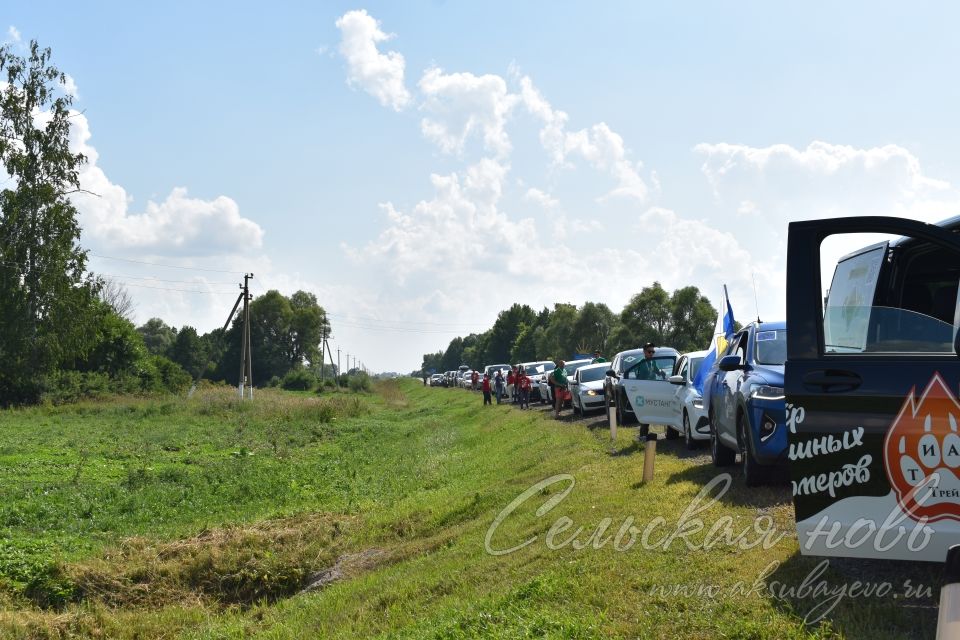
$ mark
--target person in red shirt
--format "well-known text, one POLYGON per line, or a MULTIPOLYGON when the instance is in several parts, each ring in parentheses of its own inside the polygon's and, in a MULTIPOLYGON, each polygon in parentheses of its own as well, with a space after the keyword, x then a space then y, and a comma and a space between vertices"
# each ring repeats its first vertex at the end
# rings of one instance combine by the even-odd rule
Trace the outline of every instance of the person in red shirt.
POLYGON ((529 409, 529 398, 531 386, 531 382, 530 379, 521 367, 518 374, 518 381, 520 409, 529 409))
POLYGON ((475 391, 479 389, 479 373, 475 370, 474 370, 471 377, 473 390, 475 391))
POLYGON ((489 377, 487 374, 484 374, 482 382, 483 400, 484 405, 492 404, 491 389, 491 385, 489 377))

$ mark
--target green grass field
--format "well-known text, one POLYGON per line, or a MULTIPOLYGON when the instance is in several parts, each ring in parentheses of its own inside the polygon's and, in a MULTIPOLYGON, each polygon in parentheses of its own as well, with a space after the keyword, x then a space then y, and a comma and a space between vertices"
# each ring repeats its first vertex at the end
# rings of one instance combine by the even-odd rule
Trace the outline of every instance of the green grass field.
POLYGON ((423 388, 417 380, 381 383, 373 394, 298 394, 267 390, 241 405, 227 388, 207 388, 190 399, 131 399, 0 412, 0 638, 240 638, 384 637, 393 638, 863 638, 932 637, 936 622, 937 568, 920 565, 837 562, 821 577, 834 591, 814 597, 796 592, 818 560, 798 556, 787 487, 746 490, 735 471, 730 489, 701 512, 702 530, 677 528, 685 508, 718 473, 700 457, 690 457, 677 442, 660 442, 654 482, 640 483, 643 450, 632 441, 636 430, 623 428, 613 444, 606 429, 550 420, 540 411, 522 412, 506 406, 482 407, 478 395, 457 390, 423 388), (893 583, 889 594, 841 598, 815 625, 803 622, 854 580, 893 583), (496 519, 522 492, 559 473, 555 482, 533 490, 489 532, 496 519), (934 587, 922 598, 903 598, 903 580, 934 587), (303 587, 318 579, 325 585, 301 594, 303 587))

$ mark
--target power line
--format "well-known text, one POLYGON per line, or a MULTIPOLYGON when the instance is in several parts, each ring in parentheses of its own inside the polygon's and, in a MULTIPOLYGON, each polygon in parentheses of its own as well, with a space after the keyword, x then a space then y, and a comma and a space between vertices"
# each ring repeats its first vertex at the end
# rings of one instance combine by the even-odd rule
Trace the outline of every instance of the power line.
POLYGON ((237 283, 234 281, 178 280, 161 279, 153 276, 142 277, 118 274, 114 274, 99 272, 91 272, 97 275, 120 279, 125 279, 142 280, 158 282, 191 284, 204 285, 232 285, 237 283))
POLYGON ((125 286, 167 291, 174 291, 178 292, 202 294, 215 295, 236 295, 236 292, 208 291, 193 289, 186 289, 163 287, 156 287, 148 285, 135 283, 121 283, 125 286))
POLYGON ((243 274, 242 270, 229 270, 215 269, 196 267, 190 267, 152 262, 109 256, 92 252, 87 252, 92 256, 100 258, 120 261, 138 264, 176 269, 222 273, 235 274, 243 274))

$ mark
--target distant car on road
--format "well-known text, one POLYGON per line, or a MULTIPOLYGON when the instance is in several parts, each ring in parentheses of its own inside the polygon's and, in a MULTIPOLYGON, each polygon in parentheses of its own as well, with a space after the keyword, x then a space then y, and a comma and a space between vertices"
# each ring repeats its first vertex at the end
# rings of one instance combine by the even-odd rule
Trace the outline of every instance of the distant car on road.
POLYGON ((773 468, 786 466, 788 441, 785 423, 784 367, 787 353, 786 322, 774 322, 752 323, 736 334, 725 352, 718 360, 704 384, 704 401, 707 407, 711 439, 711 453, 714 465, 719 467, 733 465, 739 452, 747 486, 757 486, 768 482, 773 468))

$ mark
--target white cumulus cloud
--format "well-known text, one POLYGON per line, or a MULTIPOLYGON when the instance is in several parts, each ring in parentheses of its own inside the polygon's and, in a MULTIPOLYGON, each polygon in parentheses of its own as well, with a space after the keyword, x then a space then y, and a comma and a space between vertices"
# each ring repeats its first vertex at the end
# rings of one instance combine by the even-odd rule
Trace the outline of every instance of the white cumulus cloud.
POLYGON ((528 111, 543 122, 539 135, 541 143, 556 166, 569 166, 570 158, 579 156, 596 169, 610 174, 616 180, 616 187, 606 195, 627 197, 641 202, 647 199, 649 190, 639 172, 640 164, 631 161, 622 137, 610 128, 606 123, 600 122, 588 128, 572 131, 567 130, 568 115, 562 111, 554 109, 534 85, 528 75, 520 78, 520 97, 528 111))
POLYGON ((80 169, 79 178, 83 192, 72 195, 73 201, 79 211, 84 243, 92 243, 104 250, 144 250, 194 255, 213 255, 235 252, 239 246, 247 250, 261 248, 263 231, 256 223, 241 216, 236 201, 222 195, 210 201, 189 197, 186 188, 177 187, 161 202, 148 201, 142 212, 131 211, 131 199, 123 187, 112 182, 98 164, 99 155, 90 142, 92 136, 88 120, 84 114, 73 112, 71 120, 71 147, 87 156, 87 163, 80 169))
POLYGON ((402 54, 392 51, 381 53, 376 45, 393 37, 380 29, 380 23, 364 10, 354 10, 346 13, 335 22, 342 35, 339 49, 347 64, 347 79, 350 86, 359 87, 373 96, 383 105, 400 111, 409 104, 411 97, 404 83, 405 60, 402 54))
POLYGON ((959 192, 947 182, 930 177, 923 172, 918 158, 905 148, 895 145, 865 148, 815 141, 802 150, 782 143, 760 148, 726 143, 696 145, 695 152, 704 157, 702 170, 720 203, 735 206, 743 213, 771 216, 781 220, 846 215, 914 215, 935 202, 956 202, 959 192))
POLYGON ((427 114, 421 121, 421 129, 425 137, 432 141, 446 153, 461 152, 469 136, 476 131, 481 135, 486 149, 505 157, 511 150, 511 143, 505 129, 508 117, 519 97, 508 91, 506 81, 498 75, 488 74, 479 76, 469 73, 458 73, 446 74, 437 67, 426 70, 418 86, 424 97, 422 108, 427 114))
POLYGON ((529 188, 526 192, 524 197, 525 201, 534 203, 547 210, 553 209, 559 206, 559 201, 547 193, 537 188, 529 188))

